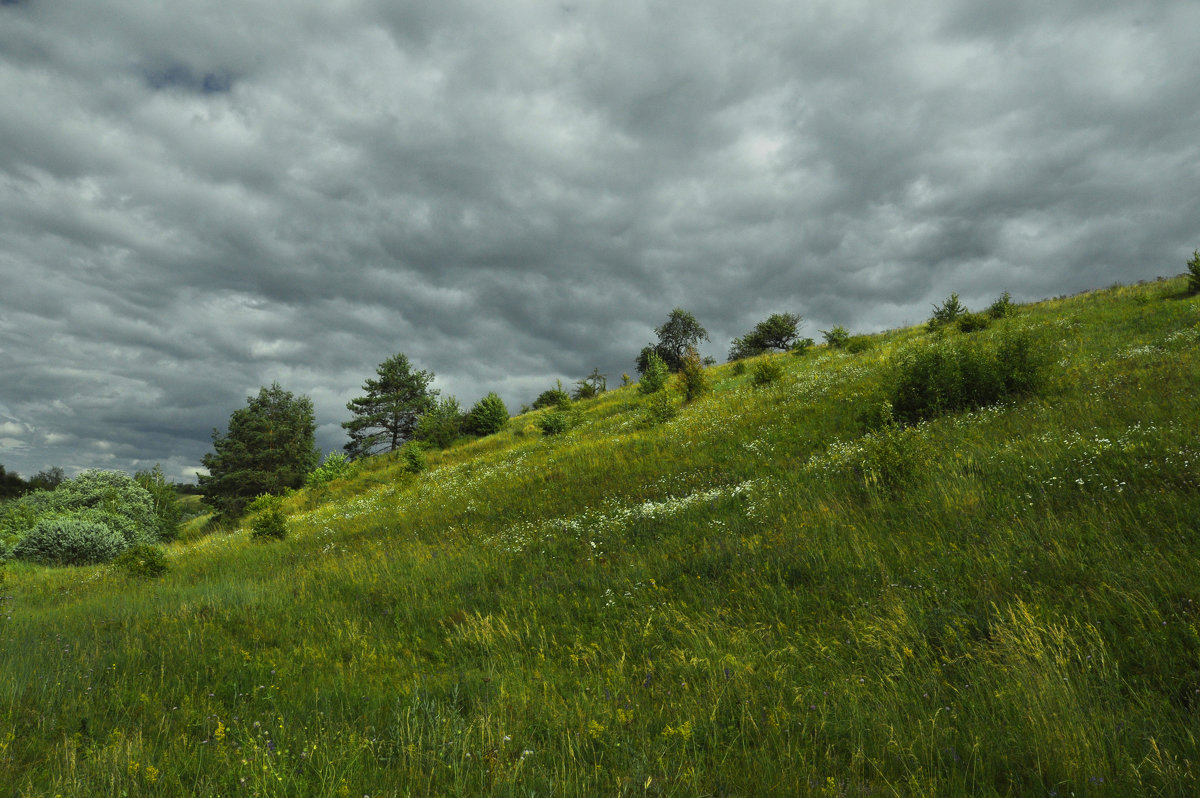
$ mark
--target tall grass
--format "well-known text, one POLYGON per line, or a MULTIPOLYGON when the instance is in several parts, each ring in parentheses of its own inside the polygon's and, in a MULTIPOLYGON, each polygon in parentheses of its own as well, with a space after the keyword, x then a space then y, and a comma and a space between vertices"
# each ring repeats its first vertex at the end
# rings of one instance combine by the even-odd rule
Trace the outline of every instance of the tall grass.
POLYGON ((579 406, 578 424, 545 437, 533 414, 517 417, 498 435, 429 455, 428 470, 413 474, 399 458, 375 457, 353 475, 288 499, 289 538, 268 544, 253 542, 247 529, 201 531, 201 518, 167 549, 170 571, 159 580, 131 579, 109 566, 57 570, 10 563, 0 616, 0 784, 14 795, 721 795, 1196 794, 1200 714, 1200 564, 1195 556, 1200 508, 1200 299, 1181 300, 1179 280, 1113 289, 1031 306, 970 335, 982 347, 1020 328, 1051 363, 1041 393, 894 429, 863 426, 863 402, 884 392, 894 364, 936 342, 923 328, 889 332, 860 354, 818 347, 803 358, 764 355, 782 374, 762 386, 730 365, 709 370, 714 389, 661 423, 645 424, 637 389, 614 390, 579 406))

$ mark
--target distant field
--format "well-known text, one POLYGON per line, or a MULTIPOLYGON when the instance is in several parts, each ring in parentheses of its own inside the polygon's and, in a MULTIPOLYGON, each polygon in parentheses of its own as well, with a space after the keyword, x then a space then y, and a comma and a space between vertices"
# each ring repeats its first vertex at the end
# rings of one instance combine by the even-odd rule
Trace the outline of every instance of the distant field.
POLYGON ((0 605, 0 796, 762 795, 1198 795, 1200 737, 1200 303, 1175 279, 1027 305, 975 333, 909 328, 867 338, 852 352, 821 347, 710 368, 712 391, 659 424, 647 417, 649 399, 630 386, 575 405, 571 429, 546 437, 537 422, 545 410, 516 417, 497 435, 429 455, 429 470, 413 475, 389 455, 362 462, 351 477, 286 500, 291 534, 282 542, 256 543, 244 529, 214 531, 204 515, 186 523, 163 578, 139 582, 108 566, 55 569, 7 563, 0 605), (898 365, 940 346, 996 347, 1018 334, 1045 363, 1044 381, 1029 395, 899 428, 878 412, 898 365), (782 366, 774 380, 760 364, 782 366))

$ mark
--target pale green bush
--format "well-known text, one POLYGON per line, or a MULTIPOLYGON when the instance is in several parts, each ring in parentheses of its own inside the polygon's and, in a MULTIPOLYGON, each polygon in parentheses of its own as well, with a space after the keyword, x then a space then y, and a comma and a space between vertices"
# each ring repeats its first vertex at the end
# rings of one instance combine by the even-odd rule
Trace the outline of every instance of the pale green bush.
POLYGON ((18 543, 11 554, 16 559, 44 564, 63 565, 86 565, 107 562, 127 547, 126 538, 103 523, 88 519, 65 515, 40 519, 18 543))

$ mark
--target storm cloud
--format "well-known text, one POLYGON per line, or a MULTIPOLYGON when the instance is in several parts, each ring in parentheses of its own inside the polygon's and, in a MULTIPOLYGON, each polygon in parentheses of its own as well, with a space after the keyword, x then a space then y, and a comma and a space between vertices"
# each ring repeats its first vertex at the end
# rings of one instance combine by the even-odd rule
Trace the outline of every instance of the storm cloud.
POLYGON ((272 380, 315 401, 322 449, 341 449, 347 402, 381 361, 400 351, 466 405, 495 389, 514 410, 560 378, 572 382, 598 367, 616 382, 673 306, 691 310, 712 335, 705 352, 723 360, 730 339, 774 311, 802 313, 807 336, 837 323, 862 332, 919 322, 952 290, 977 307, 1007 289, 1019 300, 1178 273, 1200 238, 1200 49, 1200 5, 1190 2, 757 2, 548 3, 216 0, 205 3, 1 1, 0 13, 0 463, 27 476, 48 466, 138 469, 161 463, 173 479, 188 476, 234 409, 272 380))

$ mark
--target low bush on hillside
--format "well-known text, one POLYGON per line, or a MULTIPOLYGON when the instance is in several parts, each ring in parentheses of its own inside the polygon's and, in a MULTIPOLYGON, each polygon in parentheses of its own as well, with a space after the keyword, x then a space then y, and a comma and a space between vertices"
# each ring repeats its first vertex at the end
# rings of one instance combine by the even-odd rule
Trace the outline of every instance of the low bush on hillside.
POLYGON ((568 430, 570 426, 570 419, 567 413, 560 409, 556 409, 542 415, 537 421, 538 426, 545 436, 552 436, 562 434, 568 430))
POLYGON ((999 319, 1009 317, 1015 314, 1017 307, 1011 300, 1010 292, 1006 291, 1002 295, 996 299, 988 309, 987 314, 993 319, 999 319))
POLYGON ((639 391, 645 395, 656 393, 665 387, 669 374, 668 368, 664 360, 655 352, 651 351, 646 354, 646 367, 638 384, 639 391))
POLYGON ((957 293, 952 293, 940 306, 935 304, 933 313, 927 323, 927 327, 932 331, 953 323, 961 316, 969 312, 961 302, 957 293))
POLYGON ((863 335, 849 337, 844 346, 844 350, 849 353, 854 354, 858 354, 867 351, 871 348, 873 343, 870 337, 863 335))
POLYGON ((984 313, 976 313, 968 312, 957 319, 956 325, 960 332, 967 333, 975 332, 985 329, 989 326, 990 320, 989 316, 984 313))
POLYGON ((1028 332, 1008 334, 988 344, 978 344, 966 339, 938 343, 913 350, 902 356, 894 363, 889 397, 896 419, 905 423, 914 423, 946 413, 961 411, 994 403, 1001 400, 1036 393, 1044 383, 1047 358, 1037 351, 1028 332))
POLYGON ((773 359, 767 359, 756 364, 752 374, 752 383, 756 386, 766 386, 777 382, 783 377, 783 370, 782 365, 773 359))
POLYGON ((11 554, 15 559, 44 564, 59 565, 87 565, 108 562, 127 547, 126 539, 108 526, 97 521, 68 515, 41 519, 18 543, 11 554))
POLYGON ((257 515, 251 523, 251 531, 253 539, 263 541, 286 539, 288 529, 286 517, 280 507, 272 506, 257 515))
POLYGON ((571 397, 567 391, 563 389, 560 379, 554 388, 541 392, 531 405, 531 409, 535 410, 547 407, 562 408, 568 407, 571 401, 571 397))
POLYGON ((401 457, 406 471, 415 474, 425 471, 428 465, 426 455, 424 450, 418 443, 409 441, 401 450, 401 457))
POLYGON ((710 390, 711 384, 699 354, 694 348, 689 348, 683 358, 680 373, 681 380, 680 385, 684 398, 684 403, 690 403, 699 398, 710 390))
POLYGON ((1187 262, 1188 274, 1188 293, 1192 295, 1200 294, 1200 250, 1194 250, 1192 258, 1187 262))
POLYGON ((923 454, 922 439, 917 428, 900 426, 892 422, 865 436, 863 440, 863 455, 857 466, 857 472, 867 492, 895 496, 916 483, 923 472, 923 454))
POLYGON ((795 355, 800 356, 805 354, 809 348, 815 344, 814 339, 810 338, 803 338, 792 344, 788 351, 795 355))
POLYGON ((141 545, 127 548, 113 560, 113 564, 130 577, 142 579, 149 579, 158 577, 164 574, 168 569, 162 549, 156 546, 148 545, 141 545))
POLYGON ((839 325, 829 330, 821 330, 825 344, 831 348, 843 348, 850 339, 850 333, 843 326, 839 325))
POLYGON ((500 431, 508 423, 509 415, 506 407, 500 396, 492 392, 478 401, 468 414, 464 425, 467 431, 480 436, 487 436, 500 431))
POLYGON ((674 418, 677 413, 677 408, 672 400, 670 392, 660 391, 651 395, 642 408, 642 420, 648 425, 653 426, 667 422, 674 418))
POLYGON ((449 396, 434 402, 428 410, 422 414, 417 424, 415 438, 435 448, 446 449, 462 435, 465 419, 459 403, 455 397, 449 396))
POLYGON ((352 474, 352 464, 344 454, 335 452, 328 455, 319 467, 307 475, 306 486, 310 488, 325 484, 334 480, 344 478, 352 474))

